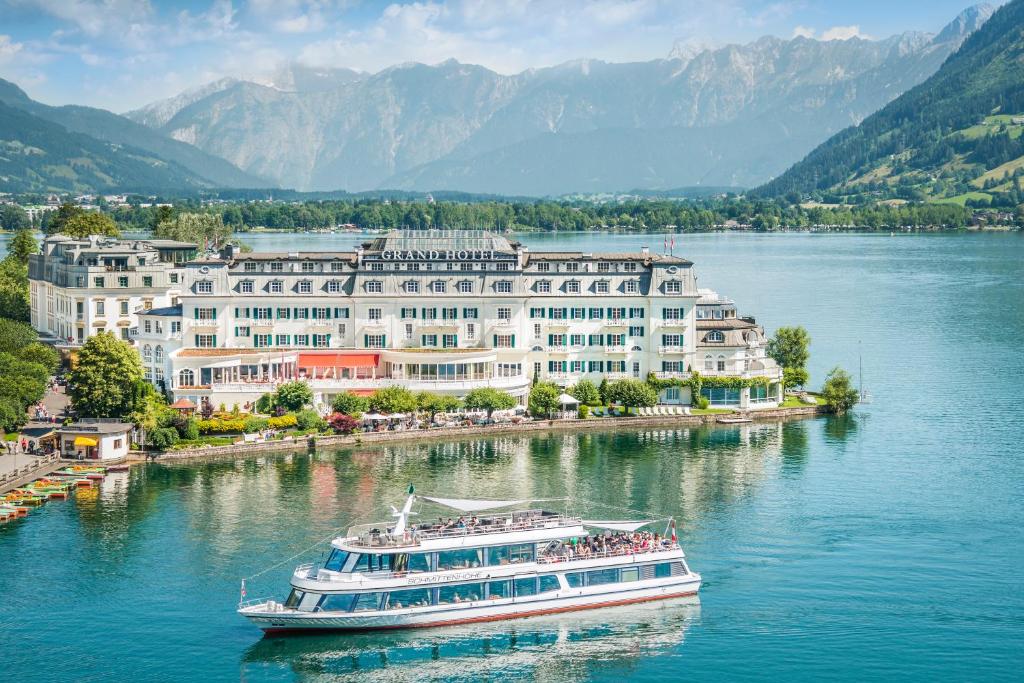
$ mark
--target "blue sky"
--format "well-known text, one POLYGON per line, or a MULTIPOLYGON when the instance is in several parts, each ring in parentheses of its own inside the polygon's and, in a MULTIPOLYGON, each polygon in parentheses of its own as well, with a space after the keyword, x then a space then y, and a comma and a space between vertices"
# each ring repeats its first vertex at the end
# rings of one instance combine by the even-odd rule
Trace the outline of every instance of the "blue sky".
POLYGON ((822 39, 879 38, 909 30, 936 31, 973 2, 967 0, 427 0, 400 3, 352 0, 0 0, 0 76, 20 84, 32 97, 51 104, 79 103, 124 111, 228 75, 268 82, 282 65, 297 63, 312 67, 345 67, 369 72, 408 61, 435 63, 451 58, 508 73, 584 58, 629 61, 666 57, 676 45, 688 50, 753 40, 766 34, 786 38, 801 35, 822 39))

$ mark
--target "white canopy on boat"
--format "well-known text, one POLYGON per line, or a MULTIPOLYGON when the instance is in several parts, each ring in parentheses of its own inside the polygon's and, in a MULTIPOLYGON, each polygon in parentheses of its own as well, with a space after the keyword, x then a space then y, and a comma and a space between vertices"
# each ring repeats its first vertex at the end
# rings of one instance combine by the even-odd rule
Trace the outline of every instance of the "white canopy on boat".
POLYGON ((558 396, 558 402, 562 405, 578 405, 579 401, 574 397, 566 393, 563 393, 558 396))
POLYGON ((634 531, 653 522, 654 520, 622 521, 611 521, 583 520, 583 526, 623 531, 634 531))
POLYGON ((419 497, 455 509, 465 512, 473 512, 483 510, 506 507, 531 501, 529 499, 511 500, 486 500, 464 499, 453 499, 424 496, 419 497))

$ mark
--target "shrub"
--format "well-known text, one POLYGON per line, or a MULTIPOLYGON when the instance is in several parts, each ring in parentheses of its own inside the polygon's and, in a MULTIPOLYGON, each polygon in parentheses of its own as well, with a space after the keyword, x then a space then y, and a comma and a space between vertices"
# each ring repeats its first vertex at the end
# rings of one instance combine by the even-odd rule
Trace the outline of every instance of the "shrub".
POLYGON ((692 402, 694 406, 699 409, 706 410, 710 406, 710 402, 708 398, 704 396, 697 394, 694 398, 692 402))
POLYGON ((182 439, 191 440, 199 439, 199 427, 197 421, 193 418, 184 418, 176 425, 177 429, 176 430, 182 439))
POLYGON ((590 407, 586 404, 580 404, 578 411, 578 417, 581 419, 588 419, 590 412, 590 407))
POLYGON ((267 426, 272 429, 287 429, 297 426, 298 422, 295 414, 288 414, 280 417, 271 417, 267 419, 267 426))
POLYGON ((308 384, 303 381, 293 381, 281 385, 276 392, 276 405, 282 407, 287 411, 299 411, 312 402, 313 398, 312 392, 308 384))
POLYGON ((858 390, 852 386, 851 375, 837 366, 827 376, 821 394, 826 403, 830 407, 838 414, 843 414, 853 407, 859 400, 858 390))
MULTIPOLYGON (((253 416, 248 416, 242 420, 242 430, 246 433, 253 433, 267 429, 269 420, 265 418, 253 416)), ((239 422, 234 420, 230 422, 239 422)))
POLYGON ((335 397, 332 403, 332 407, 335 412, 342 413, 348 415, 354 415, 366 412, 369 406, 368 400, 364 397, 353 394, 349 392, 342 392, 335 397))
POLYGON ((177 443, 179 439, 179 435, 176 429, 168 427, 158 427, 147 432, 147 446, 151 447, 158 450, 165 450, 177 443))
POLYGON ((400 413, 407 413, 416 411, 417 407, 416 399, 413 393, 402 387, 386 387, 375 392, 368 400, 370 409, 383 414, 400 413))
POLYGON ((300 430, 314 430, 319 431, 327 428, 327 422, 321 417, 317 411, 310 409, 304 409, 295 414, 296 424, 300 430))
POLYGON ((258 413, 267 414, 274 412, 275 405, 275 396, 271 393, 267 393, 260 396, 256 401, 255 408, 258 413))
POLYGON ((557 399, 561 392, 556 385, 548 382, 538 382, 531 389, 528 400, 528 407, 531 414, 535 417, 547 417, 561 407, 557 399))
POLYGON ((589 406, 595 405, 599 405, 601 401, 601 395, 597 387, 590 380, 582 379, 575 385, 569 389, 567 393, 579 400, 581 404, 589 406))
POLYGON ((343 413, 337 412, 329 416, 327 421, 332 429, 337 433, 342 434, 352 434, 359 426, 359 421, 352 417, 343 413))

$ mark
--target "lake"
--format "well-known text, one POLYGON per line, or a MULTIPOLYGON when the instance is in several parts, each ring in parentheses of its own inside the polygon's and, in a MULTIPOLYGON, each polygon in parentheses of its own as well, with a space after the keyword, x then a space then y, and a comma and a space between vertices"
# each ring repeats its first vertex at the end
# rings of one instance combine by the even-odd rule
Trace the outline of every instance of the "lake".
MULTIPOLYGON (((847 417, 714 429, 644 430, 469 440, 445 444, 361 448, 221 463, 135 468, 68 502, 54 501, 17 523, 0 526, 0 670, 13 679, 302 681, 538 679, 548 681, 834 679, 1011 680, 1022 659, 1024 463, 1019 421, 1024 359, 1024 238, 1019 234, 794 234, 718 234, 677 236, 675 253, 695 261, 700 284, 735 298, 741 314, 752 315, 770 331, 783 324, 803 324, 813 338, 810 369, 814 386, 838 363, 856 374, 860 355, 873 401, 847 417), (234 614, 240 579, 250 575, 248 597, 283 596, 292 566, 319 558, 323 540, 354 522, 385 518, 411 481, 420 492, 462 497, 571 497, 587 516, 675 515, 689 562, 706 580, 698 600, 477 626, 399 634, 267 639, 234 614)), ((528 246, 593 251, 662 250, 662 235, 524 235, 528 246)), ((255 250, 326 250, 352 246, 352 235, 245 235, 255 250)))

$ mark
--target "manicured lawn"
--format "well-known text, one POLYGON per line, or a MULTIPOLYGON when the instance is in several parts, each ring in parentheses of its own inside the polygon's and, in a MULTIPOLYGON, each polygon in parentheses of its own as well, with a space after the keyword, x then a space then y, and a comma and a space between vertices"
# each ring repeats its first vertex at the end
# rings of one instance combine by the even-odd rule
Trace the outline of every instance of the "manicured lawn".
MULTIPOLYGON (((809 407, 813 404, 804 403, 798 396, 787 396, 781 406, 783 408, 809 407)), ((819 396, 814 395, 818 405, 824 405, 825 403, 823 399, 819 396)))

